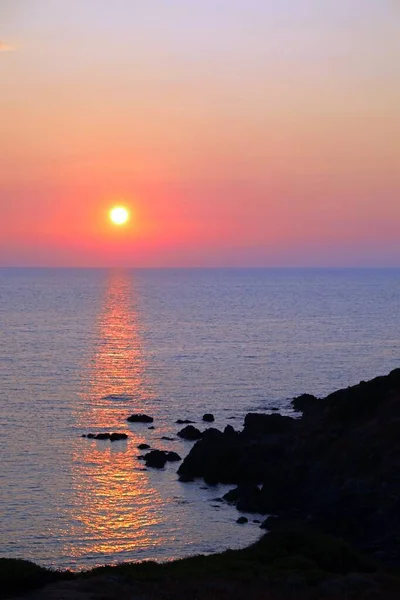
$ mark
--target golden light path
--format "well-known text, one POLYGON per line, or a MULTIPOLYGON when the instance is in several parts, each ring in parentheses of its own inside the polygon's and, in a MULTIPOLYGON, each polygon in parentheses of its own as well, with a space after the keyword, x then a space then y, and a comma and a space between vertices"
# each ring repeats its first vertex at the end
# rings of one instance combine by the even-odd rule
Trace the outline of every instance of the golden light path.
POLYGON ((105 442, 85 441, 78 453, 73 456, 73 481, 74 497, 71 517, 76 526, 71 529, 71 543, 66 551, 71 558, 78 559, 89 554, 93 557, 107 555, 107 561, 112 562, 111 556, 119 553, 152 547, 161 515, 162 499, 152 485, 147 473, 141 470, 141 465, 136 460, 136 443, 146 441, 138 431, 133 442, 133 435, 126 425, 126 412, 124 397, 135 399, 131 409, 143 413, 151 405, 153 394, 146 381, 145 368, 141 343, 139 316, 136 308, 129 277, 122 273, 112 273, 108 282, 105 301, 99 319, 94 353, 86 372, 88 386, 82 397, 81 414, 77 416, 83 430, 105 431, 126 429, 130 437, 128 443, 118 442, 114 445, 105 442))
POLYGON ((121 226, 125 224, 129 221, 130 217, 130 212, 126 207, 122 206, 115 206, 109 210, 109 216, 113 224, 121 226))

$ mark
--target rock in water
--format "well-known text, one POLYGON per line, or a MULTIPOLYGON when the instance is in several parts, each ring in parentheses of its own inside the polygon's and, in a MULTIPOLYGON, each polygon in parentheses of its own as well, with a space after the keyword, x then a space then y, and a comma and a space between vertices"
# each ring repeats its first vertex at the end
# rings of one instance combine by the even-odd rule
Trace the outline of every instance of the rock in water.
POLYGON ((100 433, 96 434, 90 433, 81 437, 86 437, 90 439, 103 440, 110 440, 111 442, 128 439, 128 435, 124 433, 120 433, 116 432, 109 434, 111 433, 100 433))
POLYGON ((110 439, 110 433, 100 433, 96 435, 95 434, 95 439, 98 440, 105 440, 110 439))
POLYGON ((128 438, 128 435, 124 433, 119 433, 115 432, 110 434, 110 440, 111 442, 116 441, 124 440, 128 438))
POLYGON ((222 498, 227 502, 236 504, 238 510, 246 512, 260 512, 260 498, 261 494, 257 485, 250 483, 244 483, 226 493, 222 498))
POLYGON ((177 453, 173 451, 168 451, 170 452, 166 452, 166 457, 168 462, 173 462, 182 460, 178 453, 177 453))
POLYGON ((239 524, 243 524, 248 523, 248 519, 246 517, 242 516, 243 517, 239 517, 236 522, 239 524))
POLYGON ((206 422, 214 422, 215 418, 214 418, 213 414, 209 413, 207 413, 203 415, 202 420, 206 422))
POLYGON ((183 439, 187 440, 191 440, 191 441, 200 439, 202 437, 202 433, 195 427, 191 425, 188 425, 180 431, 179 431, 177 435, 183 439))
POLYGON ((166 462, 173 462, 182 460, 180 456, 175 452, 171 451, 167 451, 155 449, 146 454, 143 458, 145 461, 147 466, 155 468, 163 468, 166 462))
POLYGON ((158 450, 152 450, 143 457, 145 461, 147 466, 155 468, 162 468, 166 465, 167 459, 166 452, 158 450))
POLYGON ((150 445, 149 445, 145 443, 142 443, 137 446, 138 449, 143 450, 150 449, 150 445))
POLYGON ((128 417, 126 421, 130 422, 152 423, 154 420, 153 418, 145 414, 139 414, 134 414, 128 417))

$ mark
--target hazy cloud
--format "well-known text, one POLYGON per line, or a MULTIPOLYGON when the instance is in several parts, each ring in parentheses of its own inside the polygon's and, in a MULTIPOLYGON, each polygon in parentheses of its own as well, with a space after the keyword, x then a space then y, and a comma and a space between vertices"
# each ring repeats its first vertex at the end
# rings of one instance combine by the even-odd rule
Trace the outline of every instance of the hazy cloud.
POLYGON ((0 51, 12 51, 16 49, 12 46, 4 42, 0 41, 0 51))

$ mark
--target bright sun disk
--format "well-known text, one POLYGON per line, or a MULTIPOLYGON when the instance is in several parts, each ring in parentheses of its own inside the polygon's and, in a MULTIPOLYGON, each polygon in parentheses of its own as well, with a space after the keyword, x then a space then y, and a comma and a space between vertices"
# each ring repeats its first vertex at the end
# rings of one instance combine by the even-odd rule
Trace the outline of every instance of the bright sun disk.
POLYGON ((127 223, 130 217, 129 212, 125 207, 121 206, 116 206, 111 209, 109 213, 110 219, 115 225, 123 225, 127 223))

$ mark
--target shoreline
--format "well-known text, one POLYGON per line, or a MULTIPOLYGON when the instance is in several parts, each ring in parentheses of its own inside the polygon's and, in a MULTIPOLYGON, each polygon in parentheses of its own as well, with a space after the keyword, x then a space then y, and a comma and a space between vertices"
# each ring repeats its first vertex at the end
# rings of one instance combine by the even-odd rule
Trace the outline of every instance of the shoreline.
POLYGON ((139 598, 143 600, 165 600, 169 599, 186 600, 190 595, 200 600, 223 598, 237 600, 245 595, 250 600, 264 598, 283 600, 295 598, 326 598, 347 597, 363 600, 372 589, 381 598, 396 599, 400 588, 400 573, 387 570, 340 539, 313 531, 299 524, 266 534, 256 543, 241 550, 230 550, 217 554, 195 556, 164 563, 148 561, 100 567, 78 573, 67 571, 58 571, 40 567, 28 561, 13 559, 0 559, 0 598, 23 598, 29 600, 110 600, 125 597, 139 598))
MULTIPOLYGON (((2 598, 29 591, 28 598, 41 598, 41 592, 31 592, 43 586, 66 586, 73 599, 72 588, 95 587, 105 576, 110 585, 110 599, 123 585, 148 587, 151 582, 169 586, 191 582, 200 598, 207 588, 204 582, 214 585, 216 578, 235 582, 237 589, 246 584, 251 597, 258 597, 261 584, 271 586, 270 597, 295 578, 300 598, 305 589, 319 597, 334 580, 356 597, 365 597, 365 589, 380 588, 387 598, 400 591, 400 550, 397 542, 400 538, 400 519, 397 515, 400 492, 400 481, 397 475, 400 464, 400 368, 389 374, 333 393, 322 399, 306 394, 292 400, 293 407, 304 414, 298 419, 275 414, 249 413, 241 432, 228 425, 223 432, 212 427, 205 431, 186 456, 178 470, 182 482, 201 477, 207 484, 228 483, 237 486, 223 498, 245 513, 259 512, 269 515, 264 526, 270 532, 248 548, 160 563, 149 561, 100 567, 81 572, 53 571, 23 560, 0 558, 2 598), (353 590, 355 572, 362 576, 353 590), (109 577, 118 579, 110 583, 109 577)), ((163 598, 160 588, 151 598, 163 598)))

